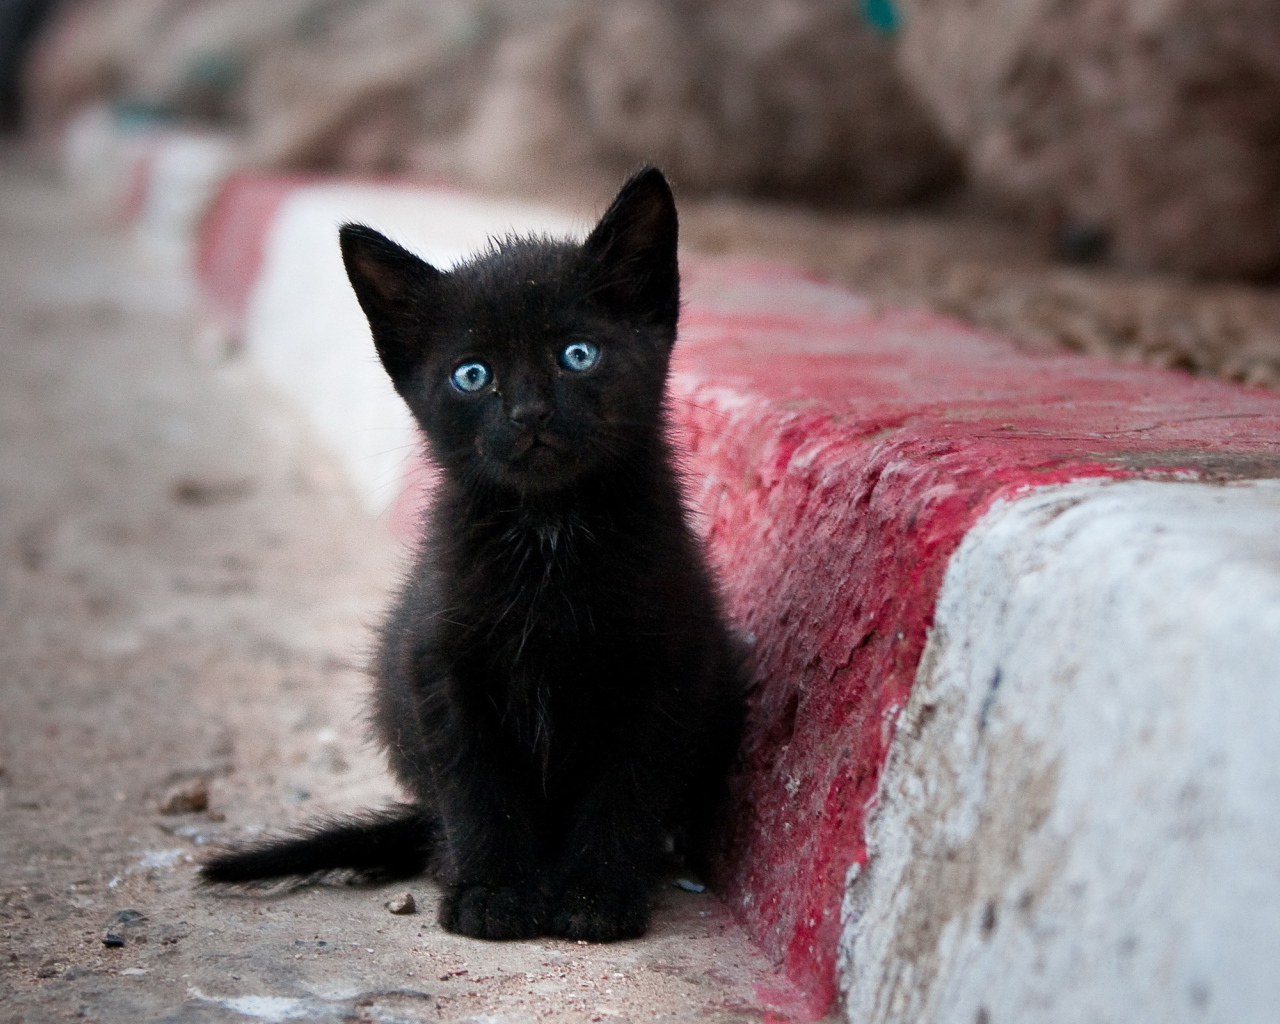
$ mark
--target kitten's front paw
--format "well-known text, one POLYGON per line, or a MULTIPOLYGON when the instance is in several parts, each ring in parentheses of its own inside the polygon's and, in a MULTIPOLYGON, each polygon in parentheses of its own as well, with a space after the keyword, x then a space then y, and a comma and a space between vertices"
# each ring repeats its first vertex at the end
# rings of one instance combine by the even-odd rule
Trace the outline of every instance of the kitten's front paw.
POLYGON ((493 940, 509 940, 530 938, 545 934, 546 899, 536 887, 527 885, 471 884, 452 887, 446 891, 440 905, 439 922, 445 930, 470 937, 493 940))
POLYGON ((641 888, 618 888, 603 886, 569 886, 557 901, 549 930, 550 934, 561 937, 592 942, 610 942, 640 937, 646 931, 651 913, 647 890, 641 888))

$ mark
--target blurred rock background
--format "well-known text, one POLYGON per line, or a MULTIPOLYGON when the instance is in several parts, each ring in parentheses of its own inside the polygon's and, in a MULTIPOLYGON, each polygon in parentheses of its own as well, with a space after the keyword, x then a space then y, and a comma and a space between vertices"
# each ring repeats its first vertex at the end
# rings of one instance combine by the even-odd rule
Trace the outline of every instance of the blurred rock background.
POLYGON ((109 99, 141 113, 237 127, 245 134, 245 160, 254 166, 439 175, 522 190, 608 182, 647 159, 662 164, 686 190, 886 206, 917 199, 954 181, 957 164, 932 119, 896 71, 894 46, 841 0, 272 0, 100 0, 67 5, 28 63, 29 114, 38 131, 55 130, 75 109, 94 99, 109 99))
POLYGON ((1280 4, 1273 0, 270 0, 0 0, 0 52, 7 119, 52 152, 69 124, 96 104, 120 125, 184 124, 232 138, 234 167, 396 176, 587 205, 606 199, 626 171, 647 160, 665 167, 679 189, 691 248, 787 259, 883 299, 947 312, 1012 334, 1033 349, 1061 347, 1280 387, 1280 4))
POLYGON ((995 198, 1060 219, 1066 244, 1082 248, 1112 246, 1120 263, 1211 277, 1274 279, 1280 271, 1280 5, 1273 0, 903 0, 905 27, 901 54, 904 71, 948 135, 963 150, 973 179, 995 198))

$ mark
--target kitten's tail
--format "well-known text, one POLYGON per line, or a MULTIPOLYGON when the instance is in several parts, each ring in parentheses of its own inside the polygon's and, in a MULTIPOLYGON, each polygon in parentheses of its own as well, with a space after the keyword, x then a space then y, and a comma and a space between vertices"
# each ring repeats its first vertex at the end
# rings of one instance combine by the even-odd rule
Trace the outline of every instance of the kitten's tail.
POLYGON ((365 881, 387 881, 420 876, 429 866, 439 841, 439 820, 432 814, 418 805, 402 804, 341 819, 322 819, 296 832, 249 847, 218 853, 200 867, 201 880, 211 883, 234 883, 294 876, 305 877, 332 871, 346 871, 365 881))

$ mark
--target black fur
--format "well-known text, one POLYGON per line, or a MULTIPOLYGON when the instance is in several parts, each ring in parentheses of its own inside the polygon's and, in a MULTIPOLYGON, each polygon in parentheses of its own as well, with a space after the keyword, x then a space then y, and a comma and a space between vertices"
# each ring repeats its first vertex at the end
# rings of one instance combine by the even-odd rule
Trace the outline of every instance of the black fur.
POLYGON ((402 805, 340 819, 321 819, 294 836, 279 839, 227 856, 220 856, 201 866, 202 877, 209 882, 234 883, 293 875, 308 877, 342 868, 370 881, 390 881, 418 876, 428 868, 438 842, 440 826, 436 818, 415 805, 402 805))
POLYGON ((367 227, 347 225, 340 232, 344 260, 386 370, 423 430, 442 473, 415 566, 381 636, 374 699, 374 729, 413 805, 220 856, 203 866, 205 879, 226 882, 345 869, 367 877, 403 876, 431 868, 445 885, 440 920, 448 930, 491 940, 551 935, 605 942, 643 934, 668 836, 683 835, 697 856, 738 736, 742 702, 739 663, 697 541, 689 531, 665 434, 664 394, 679 305, 676 208, 663 175, 650 167, 630 179, 584 244, 513 238, 449 272, 440 272, 367 227), (471 394, 451 382, 457 367, 485 363, 493 379, 471 394), (565 365, 563 353, 574 342, 596 346, 599 361, 582 371, 565 365))

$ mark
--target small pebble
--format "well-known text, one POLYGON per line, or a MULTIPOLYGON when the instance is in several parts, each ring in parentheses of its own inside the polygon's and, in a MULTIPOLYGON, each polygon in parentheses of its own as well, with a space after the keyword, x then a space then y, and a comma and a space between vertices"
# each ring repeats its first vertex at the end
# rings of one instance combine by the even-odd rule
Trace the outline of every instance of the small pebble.
POLYGON ((140 911, 130 909, 115 912, 108 920, 102 941, 105 946, 115 948, 125 946, 128 939, 132 938, 136 941, 141 938, 141 931, 147 919, 140 911))
POLYGON ((410 892, 406 892, 388 901, 385 905, 389 912, 396 915, 409 915, 417 913, 415 897, 410 892))
POLYGON ((256 484, 252 478, 239 476, 224 477, 202 476, 189 476, 176 481, 172 488, 172 495, 175 501, 185 504, 197 506, 207 506, 235 502, 251 496, 256 484))
POLYGON ((174 786, 168 790, 160 801, 159 810, 161 814, 172 815, 201 812, 207 810, 209 802, 209 792, 207 780, 200 778, 174 786))

